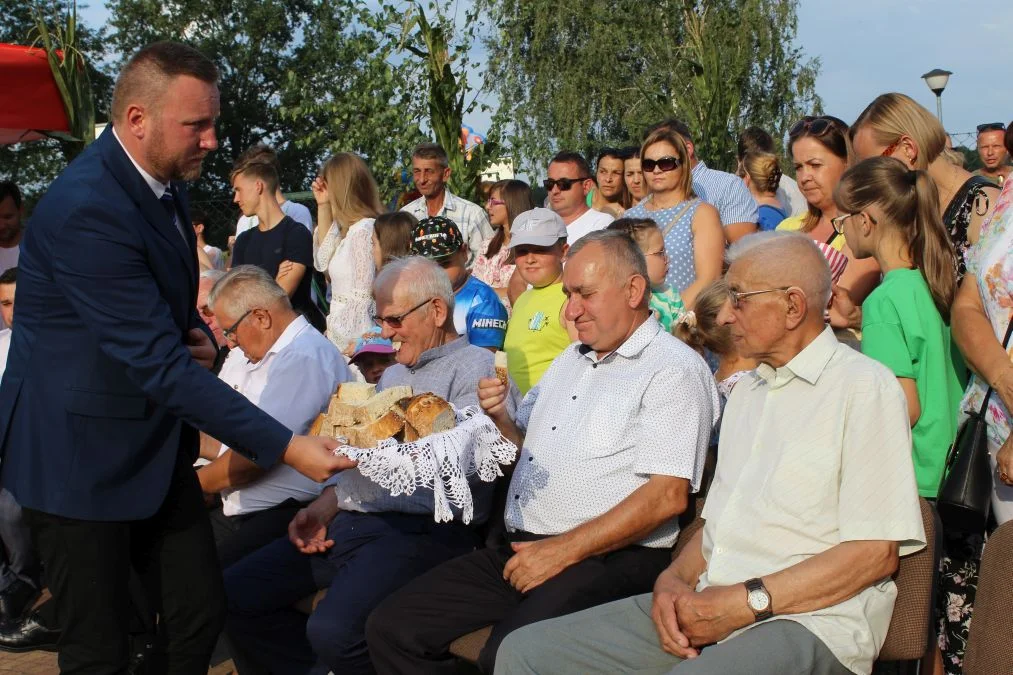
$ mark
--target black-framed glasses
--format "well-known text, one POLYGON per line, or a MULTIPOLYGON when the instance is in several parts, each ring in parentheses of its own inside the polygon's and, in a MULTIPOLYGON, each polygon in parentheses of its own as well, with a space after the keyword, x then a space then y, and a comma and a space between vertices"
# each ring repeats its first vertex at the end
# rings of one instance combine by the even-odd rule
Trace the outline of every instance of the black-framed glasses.
POLYGON ((372 315, 373 322, 382 326, 385 324, 395 329, 400 328, 405 317, 419 309, 435 299, 436 298, 429 298, 399 315, 384 316, 372 315))
POLYGON ((587 177, 574 179, 569 178, 551 179, 551 178, 543 180, 542 185, 547 192, 551 192, 554 187, 558 186, 561 191, 569 191, 573 186, 584 182, 584 181, 590 179, 587 177))
POLYGON ((228 340, 235 341, 236 332, 239 326, 254 310, 253 308, 248 310, 231 326, 222 330, 223 336, 228 340))
POLYGON ((1005 127, 1004 123, 1000 122, 995 122, 993 123, 987 123, 981 124, 977 126, 977 131, 979 134, 988 131, 1005 131, 1005 127))
POLYGON ((656 160, 645 158, 641 158, 641 168, 643 172, 648 173, 654 172, 656 167, 663 172, 670 172, 682 165, 679 158, 672 156, 665 156, 656 160))
POLYGON ((842 131, 848 130, 848 124, 838 118, 831 116, 805 116, 789 129, 789 136, 794 137, 807 132, 814 136, 822 136, 832 129, 836 129, 842 131))
POLYGON ((774 288, 750 291, 736 291, 730 288, 728 289, 727 293, 732 306, 736 310, 740 309, 742 299, 757 295, 775 292, 787 292, 798 287, 779 287, 774 288))
POLYGON ((860 212, 856 213, 852 213, 844 214, 831 218, 830 222, 834 230, 837 234, 844 234, 844 222, 849 218, 858 215, 862 215, 875 225, 878 224, 874 217, 864 212, 860 212))

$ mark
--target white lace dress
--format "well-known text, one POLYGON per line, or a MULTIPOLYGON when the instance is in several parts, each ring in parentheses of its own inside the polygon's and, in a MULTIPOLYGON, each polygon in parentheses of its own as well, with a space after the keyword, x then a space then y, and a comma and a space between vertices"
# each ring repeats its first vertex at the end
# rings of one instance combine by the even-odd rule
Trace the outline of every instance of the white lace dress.
POLYGON ((372 238, 374 218, 364 218, 352 225, 345 237, 341 238, 339 226, 334 222, 315 252, 315 268, 328 274, 331 286, 330 310, 327 319, 327 336, 343 353, 348 345, 372 327, 371 313, 373 304, 371 290, 375 272, 372 254, 372 238))

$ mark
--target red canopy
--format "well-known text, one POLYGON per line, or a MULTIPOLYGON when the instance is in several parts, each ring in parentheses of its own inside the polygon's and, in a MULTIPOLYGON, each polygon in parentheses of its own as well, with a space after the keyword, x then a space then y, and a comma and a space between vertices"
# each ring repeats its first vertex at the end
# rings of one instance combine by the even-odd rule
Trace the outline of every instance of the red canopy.
POLYGON ((57 132, 68 134, 70 130, 61 96, 53 78, 44 48, 5 44, 0 44, 0 125, 0 144, 8 144, 44 138, 46 134, 39 132, 57 132))

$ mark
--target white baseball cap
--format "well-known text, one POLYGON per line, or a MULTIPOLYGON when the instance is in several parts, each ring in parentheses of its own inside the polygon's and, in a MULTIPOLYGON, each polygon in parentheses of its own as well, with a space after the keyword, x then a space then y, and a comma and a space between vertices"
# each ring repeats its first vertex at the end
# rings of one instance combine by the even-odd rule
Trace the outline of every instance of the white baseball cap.
POLYGON ((544 247, 551 247, 560 239, 565 239, 568 235, 566 226, 559 215, 554 211, 544 208, 534 208, 518 215, 514 220, 511 226, 511 233, 510 248, 522 245, 528 245, 544 247))

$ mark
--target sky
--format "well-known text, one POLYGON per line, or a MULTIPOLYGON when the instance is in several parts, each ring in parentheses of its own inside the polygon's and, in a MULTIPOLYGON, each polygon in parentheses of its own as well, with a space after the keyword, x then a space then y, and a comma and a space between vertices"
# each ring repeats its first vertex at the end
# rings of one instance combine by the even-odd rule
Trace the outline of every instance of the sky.
MULTIPOLYGON (((954 72, 942 97, 944 127, 954 135, 956 143, 973 146, 973 139, 956 135, 974 131, 978 123, 1013 120, 1013 87, 1007 86, 1006 64, 1013 62, 1013 41, 1008 38, 1013 25, 1013 3, 996 0, 957 1, 951 0, 799 0, 797 43, 809 57, 818 57, 822 63, 816 91, 822 98, 825 112, 852 122, 865 106, 880 93, 895 91, 908 94, 934 112, 936 99, 920 76, 936 67, 954 72)), ((102 0, 90 0, 90 6, 80 11, 85 22, 96 27, 109 19, 102 0)), ((479 133, 488 128, 488 114, 464 120, 479 133)))

